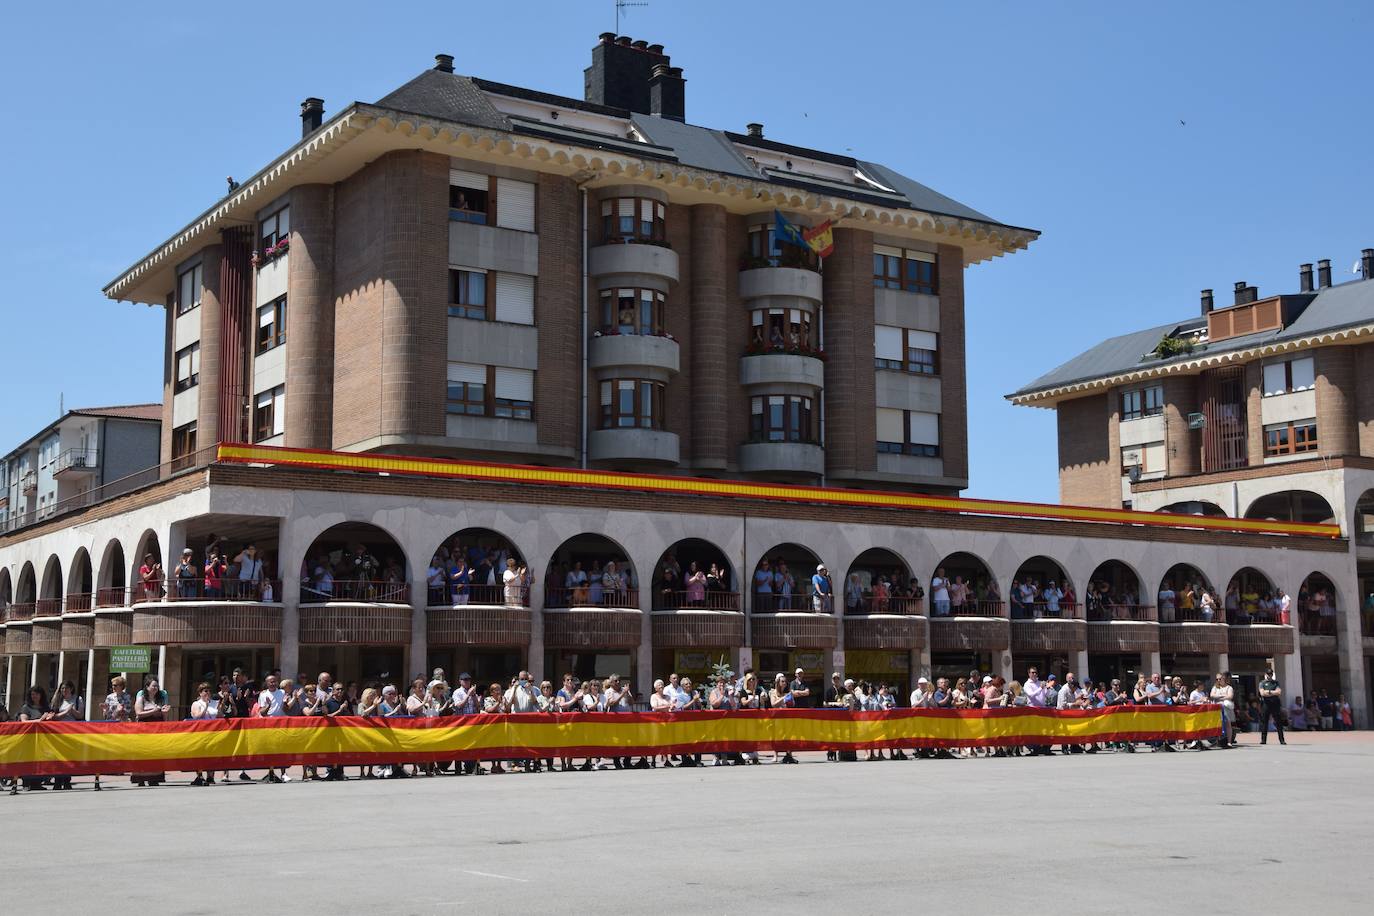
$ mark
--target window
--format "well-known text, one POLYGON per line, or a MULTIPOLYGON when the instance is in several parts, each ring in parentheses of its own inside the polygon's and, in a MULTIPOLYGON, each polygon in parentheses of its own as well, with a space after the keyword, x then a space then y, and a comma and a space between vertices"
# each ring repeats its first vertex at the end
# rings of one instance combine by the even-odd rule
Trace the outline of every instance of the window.
POLYGON ((172 431, 171 452, 172 470, 175 471, 190 466, 196 449, 197 433, 197 426, 194 421, 177 428, 172 431))
POLYGON ((646 198, 628 197, 601 200, 602 232, 604 242, 647 242, 662 243, 666 240, 665 205, 658 201, 646 198))
POLYGON ((1317 428, 1315 418, 1268 425, 1264 426, 1265 442, 1265 457, 1273 457, 1314 452, 1318 449, 1317 428))
POLYGON ((280 241, 288 238, 290 233, 289 220, 289 207, 284 207, 261 221, 259 234, 260 242, 260 250, 266 251, 276 245, 280 241))
POLYGON ((1121 420, 1128 420, 1139 419, 1143 417, 1156 416, 1163 414, 1163 395, 1162 386, 1151 386, 1143 389, 1134 389, 1122 392, 1121 420))
POLYGON ((1313 389, 1315 384, 1314 357, 1301 357, 1294 359, 1268 363, 1263 366, 1263 393, 1266 397, 1313 389))
POLYGON ((176 301, 176 313, 179 317, 200 305, 202 291, 202 266, 198 264, 178 274, 176 301))
POLYGON ((600 382, 601 429, 630 428, 665 429, 664 400, 666 386, 660 382, 631 379, 615 379, 600 382))
POLYGON ((620 288, 600 291, 601 315, 601 330, 603 334, 638 335, 656 336, 664 334, 664 312, 665 294, 656 290, 635 288, 620 288))
POLYGON ((902 454, 920 457, 938 457, 940 453, 939 414, 927 412, 884 408, 876 408, 877 449, 879 453, 902 454))
POLYGON ((450 269, 449 274, 449 297, 448 316, 484 320, 487 316, 487 287, 489 275, 483 271, 464 269, 450 269))
POLYGON ((938 375, 938 335, 932 332, 879 325, 875 325, 874 360, 875 368, 910 372, 915 374, 938 375))
POLYGON ((811 397, 793 395, 767 395, 751 397, 751 414, 750 437, 753 442, 796 442, 817 444, 819 440, 818 419, 811 397))
POLYGON ((487 224, 494 182, 490 177, 482 174, 463 170, 454 169, 450 171, 449 212, 450 220, 468 222, 482 225, 487 224))
POLYGON ((497 195, 497 213, 495 221, 497 226, 520 231, 533 232, 535 228, 535 218, 536 198, 535 185, 529 182, 503 178, 495 179, 497 195))
POLYGON ((812 316, 810 312, 800 309, 771 308, 754 310, 751 314, 751 337, 748 353, 760 353, 770 351, 782 351, 807 354, 817 351, 812 342, 812 316))
POLYGON ((500 418, 532 420, 534 372, 530 370, 502 367, 488 367, 494 388, 493 415, 500 418))
POLYGON ((1121 448, 1121 466, 1123 475, 1129 475, 1133 468, 1139 468, 1140 475, 1163 475, 1166 471, 1166 455, 1164 442, 1159 441, 1121 448))
POLYGON ((789 244, 783 245, 776 240, 774 223, 764 225, 754 226, 749 229, 748 267, 789 267, 816 270, 818 261, 815 252, 810 249, 789 244))
POLYGON ((506 272, 495 273, 494 287, 495 293, 495 321, 527 325, 534 325, 535 276, 506 272))
POLYGON ((261 354, 285 343, 286 328, 285 324, 286 310, 286 297, 284 295, 258 308, 258 327, 256 353, 261 354))
POLYGON ((447 372, 446 412, 451 414, 525 420, 533 420, 534 374, 531 370, 455 362, 449 362, 447 372))
POLYGON ((885 246, 874 246, 874 287, 934 295, 938 293, 937 266, 936 256, 929 252, 885 246))
POLYGON ((487 370, 485 366, 453 362, 448 363, 446 407, 447 413, 477 416, 486 415, 487 370))
POLYGON ((256 395, 254 403, 253 419, 254 441, 259 442, 284 433, 285 413, 285 385, 280 385, 256 395))
POLYGON ((176 353, 176 376, 174 386, 174 393, 179 393, 197 385, 199 378, 199 341, 181 350, 176 353))

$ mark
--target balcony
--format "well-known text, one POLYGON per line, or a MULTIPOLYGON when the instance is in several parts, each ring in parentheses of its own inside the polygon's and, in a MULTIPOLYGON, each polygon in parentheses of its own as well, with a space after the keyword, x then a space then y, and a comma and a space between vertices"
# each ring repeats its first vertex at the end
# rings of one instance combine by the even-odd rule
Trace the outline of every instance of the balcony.
POLYGON ((34 611, 34 619, 47 619, 60 617, 62 612, 62 598, 49 598, 36 600, 34 611))
POLYGON ((88 615, 84 617, 63 619, 60 638, 62 651, 67 652, 84 651, 94 648, 94 630, 95 622, 92 616, 88 615))
POLYGON ((53 475, 56 478, 66 477, 72 479, 92 474, 99 470, 98 450, 93 449, 70 449, 61 453, 54 464, 53 475))
POLYGON ((605 244, 591 248, 588 254, 589 273, 597 278, 601 287, 616 285, 631 286, 644 286, 643 279, 677 282, 679 275, 679 256, 669 247, 653 244, 605 244))
POLYGON ((5 653, 12 656, 17 655, 27 655, 32 653, 32 631, 30 626, 10 626, 3 631, 5 639, 4 643, 5 653))
POLYGON ((1040 616, 1027 619, 1012 619, 1011 624, 1011 648, 1013 653, 1034 653, 1041 654, 1079 652, 1087 649, 1087 622, 1067 616, 1040 616))
POLYGON ((302 605, 299 610, 300 630, 300 642, 304 645, 365 645, 406 646, 410 644, 414 611, 410 607, 391 604, 359 603, 336 601, 328 604, 302 605))
POLYGON ((739 293, 742 300, 766 297, 793 297, 806 299, 819 304, 822 300, 822 279, 820 274, 808 269, 788 267, 760 267, 742 270, 739 275, 739 293))
POLYGON ((833 648, 838 642, 838 620, 830 614, 801 611, 783 611, 771 613, 752 615, 750 622, 752 634, 751 642, 753 647, 761 649, 833 648))
POLYGON ((739 370, 740 384, 746 386, 800 385, 819 390, 824 386, 824 365, 822 359, 802 352, 794 353, 782 351, 747 354, 741 358, 739 370))
POLYGON ((5 623, 24 622, 31 621, 35 614, 35 602, 19 602, 8 605, 5 609, 5 623))
POLYGON ((1285 655, 1294 653, 1294 628, 1289 625, 1258 623, 1231 626, 1229 630, 1229 652, 1231 656, 1272 657, 1278 655, 1285 655))
POLYGON ((36 472, 29 471, 20 476, 19 486, 21 493, 28 494, 36 492, 37 486, 36 472))
MULTIPOLYGON (((127 632, 126 643, 249 646, 274 645, 281 639, 281 605, 274 600, 281 594, 281 582, 246 583, 225 579, 222 587, 206 591, 203 581, 171 582, 167 595, 148 593, 142 585, 133 586, 124 600, 133 611, 129 614, 103 610, 96 612, 93 630, 95 647, 125 644, 116 640, 127 632)), ((121 600, 114 589, 101 589, 96 595, 97 603, 121 600)))
POLYGON ((532 628, 532 612, 528 607, 512 605, 469 604, 452 606, 431 606, 426 613, 427 642, 430 647, 448 648, 465 646, 488 647, 528 646, 532 628))
POLYGON ((613 368, 634 368, 643 367, 671 374, 677 374, 680 370, 679 343, 673 338, 665 336, 617 333, 596 335, 590 342, 587 361, 592 369, 613 368))
POLYGON ((588 458, 594 461, 612 461, 635 465, 676 465, 679 461, 679 439, 677 434, 661 430, 639 428, 594 429, 588 433, 588 458))
POLYGON ((1088 607, 1087 648, 1089 652, 1112 654, 1152 653, 1160 651, 1159 627, 1155 606, 1116 604, 1104 606, 1097 605, 1088 607))
POLYGON ((889 609, 888 614, 880 611, 868 614, 849 616, 844 617, 845 649, 918 650, 924 648, 926 641, 927 619, 919 614, 919 602, 917 600, 916 613, 906 613, 900 609, 889 609))
POLYGON ((1010 645, 1010 631, 1006 605, 1000 601, 979 600, 949 610, 948 614, 932 615, 930 622, 930 646, 933 651, 986 652, 1007 650, 1010 645))
POLYGON ((681 591, 655 593, 651 623, 654 647, 689 649, 696 648, 728 648, 744 645, 746 638, 745 617, 741 609, 741 595, 734 592, 708 591, 699 600, 681 591))
POLYGON ((61 651, 61 640, 62 628, 60 623, 56 621, 41 621, 35 620, 30 632, 30 651, 34 653, 57 653, 61 651))
POLYGON ((740 445, 738 461, 741 472, 781 474, 809 478, 820 476, 824 471, 824 451, 819 445, 801 442, 753 442, 740 445))
POLYGON ((543 611, 544 643, 550 648, 595 649, 636 649, 641 642, 643 613, 636 608, 609 608, 581 606, 565 608, 549 606, 543 611))

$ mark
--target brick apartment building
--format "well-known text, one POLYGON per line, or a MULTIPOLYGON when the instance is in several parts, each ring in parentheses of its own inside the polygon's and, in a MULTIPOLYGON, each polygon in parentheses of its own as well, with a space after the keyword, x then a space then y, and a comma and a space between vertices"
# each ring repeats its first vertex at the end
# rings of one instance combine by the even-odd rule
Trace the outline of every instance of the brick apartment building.
POLYGON ((1333 285, 1330 261, 1300 265, 1298 291, 1261 297, 1256 287, 1237 281, 1232 305, 1217 305, 1211 290, 1202 290, 1199 314, 1104 341, 1008 396, 1015 403, 1057 410, 1061 502, 1072 504, 1221 517, 1331 523, 1339 525, 1349 547, 1343 555, 1328 557, 1306 580, 1284 583, 1298 613, 1303 684, 1352 697, 1364 696, 1371 685, 1370 659, 1374 654, 1374 249, 1364 249, 1356 266, 1358 279, 1333 285))
POLYGON ((1044 671, 1233 670, 1252 680, 1269 658, 1295 658, 1294 628, 1266 620, 1247 627, 1159 622, 1145 586, 1185 559, 1216 579, 1255 566, 1277 581, 1299 580, 1347 545, 1325 529, 1190 520, 1159 526, 1157 517, 951 501, 967 484, 963 269, 1026 247, 1038 233, 1000 223, 880 164, 771 140, 757 123, 738 134, 687 123, 684 77, 659 46, 606 34, 593 49, 582 101, 459 75, 450 56, 375 103, 352 103, 325 120, 321 100, 305 100, 300 141, 114 280, 106 296, 167 309, 160 480, 0 536, 7 688, 70 677, 102 694, 110 646, 158 646, 158 668, 179 703, 200 678, 232 670, 331 671, 344 680, 399 678, 438 666, 495 681, 524 666, 543 676, 628 674, 641 691, 669 669, 700 676, 721 656, 764 672, 839 670, 908 688, 917 674, 1044 671), (1105 570, 1139 579, 1120 617, 1090 619, 1074 601, 1013 621, 1002 598, 1019 576, 1085 586, 1105 570), (428 569, 440 550, 529 567, 529 585, 476 584, 457 602, 428 569), (884 599, 879 579, 927 584, 937 569, 977 585, 977 596, 951 614, 930 617, 921 598, 884 599), (803 228, 833 222, 834 251, 822 261, 775 238, 776 211, 803 228), (183 547, 199 565, 217 548, 234 564, 224 583, 173 582, 183 547), (706 599, 664 583, 664 567, 720 569, 706 599), (628 576, 620 585, 578 585, 577 575, 614 564, 628 576), (823 563, 834 580, 834 601, 814 603, 810 576, 823 563), (76 594, 48 569, 83 569, 91 593, 76 594), (142 566, 162 562, 167 592, 143 585, 142 566), (237 570, 266 561, 255 585, 237 585, 237 570), (226 442, 252 459, 237 464, 216 450, 226 442), (766 567, 778 590, 757 587, 766 567), (494 470, 473 460, 519 464, 494 470))

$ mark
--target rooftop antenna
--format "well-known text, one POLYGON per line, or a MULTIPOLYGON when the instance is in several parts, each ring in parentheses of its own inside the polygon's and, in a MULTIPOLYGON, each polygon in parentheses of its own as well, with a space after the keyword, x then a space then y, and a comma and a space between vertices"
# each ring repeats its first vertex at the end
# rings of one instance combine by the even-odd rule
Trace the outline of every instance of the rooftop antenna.
POLYGON ((650 4, 642 0, 615 0, 616 21, 615 28, 616 35, 620 35, 620 22, 622 11, 630 7, 646 7, 650 4))
POLYGON ((59 392, 59 417, 63 416, 65 415, 64 396, 64 392, 59 392))

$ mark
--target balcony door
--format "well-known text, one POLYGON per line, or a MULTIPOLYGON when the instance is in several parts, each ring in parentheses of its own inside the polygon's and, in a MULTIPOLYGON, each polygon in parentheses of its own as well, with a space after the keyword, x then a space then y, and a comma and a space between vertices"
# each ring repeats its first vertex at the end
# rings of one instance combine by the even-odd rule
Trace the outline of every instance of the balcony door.
POLYGON ((1204 372, 1201 376, 1202 411, 1205 417, 1203 441, 1203 472, 1210 472, 1247 467, 1247 396, 1243 367, 1228 367, 1204 372))

